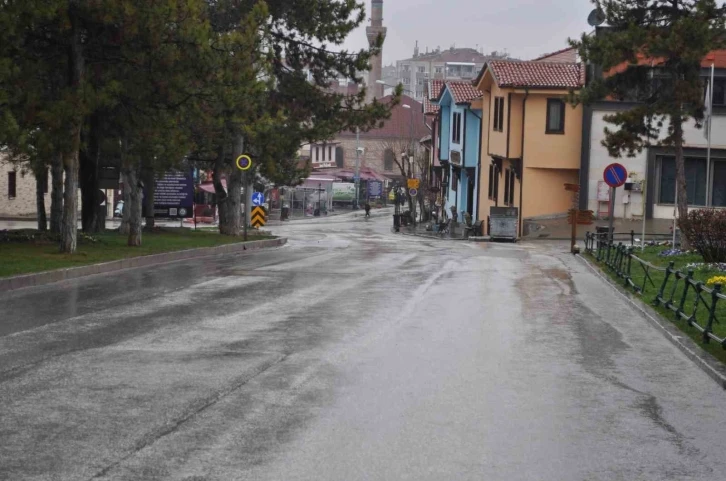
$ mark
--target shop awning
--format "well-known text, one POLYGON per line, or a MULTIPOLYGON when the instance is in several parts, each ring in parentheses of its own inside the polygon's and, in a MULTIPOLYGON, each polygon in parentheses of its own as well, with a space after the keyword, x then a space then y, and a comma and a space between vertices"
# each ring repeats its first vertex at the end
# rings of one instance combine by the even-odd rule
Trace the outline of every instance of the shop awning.
MULTIPOLYGON (((204 191, 207 192, 214 194, 216 193, 214 187, 213 182, 204 182, 199 184, 199 188, 204 191)), ((226 192, 227 186, 226 179, 221 179, 221 183, 226 192)))

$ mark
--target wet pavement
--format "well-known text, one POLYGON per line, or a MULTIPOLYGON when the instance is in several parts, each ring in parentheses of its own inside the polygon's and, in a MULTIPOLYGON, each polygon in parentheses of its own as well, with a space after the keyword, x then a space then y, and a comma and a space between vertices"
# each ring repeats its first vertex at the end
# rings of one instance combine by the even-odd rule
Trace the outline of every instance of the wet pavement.
POLYGON ((721 480, 726 466, 726 394, 607 285, 566 252, 568 243, 478 244, 393 235, 388 216, 369 220, 351 216, 270 227, 291 239, 286 247, 118 272, 0 295, 0 480, 452 480, 721 480))

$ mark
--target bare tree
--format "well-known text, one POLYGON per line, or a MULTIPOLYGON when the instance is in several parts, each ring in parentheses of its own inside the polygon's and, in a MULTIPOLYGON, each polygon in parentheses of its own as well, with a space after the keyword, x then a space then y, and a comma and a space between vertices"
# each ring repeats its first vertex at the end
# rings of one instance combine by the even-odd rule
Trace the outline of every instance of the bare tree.
MULTIPOLYGON (((384 158, 390 158, 403 178, 411 178, 415 177, 421 179, 421 185, 425 188, 426 176, 426 166, 425 151, 422 147, 419 142, 413 142, 411 137, 402 135, 397 137, 393 137, 383 140, 379 144, 380 150, 389 154, 384 154, 384 158), (409 162, 409 158, 413 150, 413 162, 409 162)), ((409 211, 413 213, 413 204, 414 200, 409 194, 406 188, 406 195, 409 207, 409 211)), ((418 196, 418 202, 423 208, 423 196, 418 196)))

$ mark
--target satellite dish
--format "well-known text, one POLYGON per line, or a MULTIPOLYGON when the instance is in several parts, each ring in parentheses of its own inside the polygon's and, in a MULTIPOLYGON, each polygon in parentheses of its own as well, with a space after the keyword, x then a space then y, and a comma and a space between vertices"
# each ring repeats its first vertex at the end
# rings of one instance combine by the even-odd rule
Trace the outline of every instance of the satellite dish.
POLYGON ((588 16, 587 22, 591 26, 598 26, 605 22, 606 18, 605 13, 601 9, 597 8, 592 10, 588 16))

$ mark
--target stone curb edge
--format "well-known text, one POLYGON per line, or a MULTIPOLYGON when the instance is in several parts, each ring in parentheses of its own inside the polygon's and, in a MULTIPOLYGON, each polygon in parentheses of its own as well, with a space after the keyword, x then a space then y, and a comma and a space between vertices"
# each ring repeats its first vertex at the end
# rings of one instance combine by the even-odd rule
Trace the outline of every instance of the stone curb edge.
POLYGON ((602 279, 617 291, 638 311, 653 325, 660 330, 665 337, 680 350, 721 387, 726 390, 726 367, 670 322, 662 317, 656 310, 649 306, 640 299, 610 278, 600 267, 593 264, 578 253, 576 257, 602 279))
POLYGON ((55 270, 0 279, 0 293, 30 287, 40 286, 52 283, 94 275, 107 273, 127 269, 144 267, 178 261, 265 248, 278 247, 285 245, 288 239, 283 237, 282 238, 236 243, 213 247, 197 248, 129 258, 98 264, 55 270))

